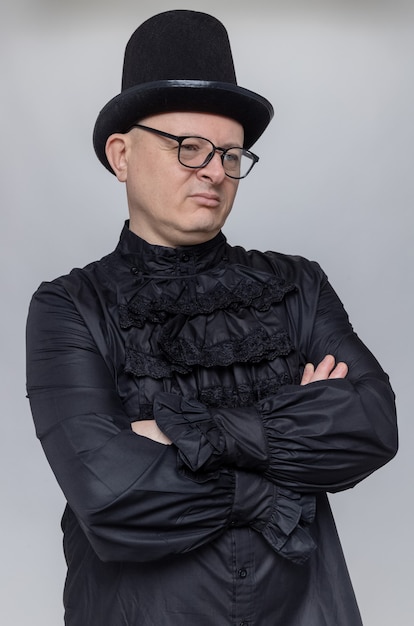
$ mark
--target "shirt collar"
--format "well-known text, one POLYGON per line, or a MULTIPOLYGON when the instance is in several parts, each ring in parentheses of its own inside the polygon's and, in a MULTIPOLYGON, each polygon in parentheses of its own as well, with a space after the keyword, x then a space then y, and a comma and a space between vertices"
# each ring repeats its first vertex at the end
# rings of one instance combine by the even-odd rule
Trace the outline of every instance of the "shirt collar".
POLYGON ((203 243, 189 246, 180 246, 176 248, 150 244, 129 229, 129 219, 124 225, 116 251, 124 258, 131 267, 135 267, 139 273, 164 273, 180 275, 185 274, 193 274, 213 268, 225 259, 227 242, 224 235, 221 231, 212 239, 203 243))

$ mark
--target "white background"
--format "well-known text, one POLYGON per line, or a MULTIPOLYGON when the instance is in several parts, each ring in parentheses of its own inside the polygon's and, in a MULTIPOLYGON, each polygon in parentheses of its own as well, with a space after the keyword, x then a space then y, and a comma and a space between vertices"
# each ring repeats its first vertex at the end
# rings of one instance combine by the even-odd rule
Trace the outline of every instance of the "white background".
POLYGON ((236 204, 225 230, 230 243, 303 255, 319 261, 344 302, 356 330, 390 375, 398 402, 401 446, 397 459, 351 491, 331 497, 341 538, 366 626, 410 626, 413 622, 413 428, 411 416, 413 333, 413 278, 414 12, 413 0, 274 0, 189 2, 183 5, 163 1, 102 0, 15 0, 0 16, 1 274, 1 463, 1 538, 0 623, 12 626, 59 626, 62 622, 61 596, 65 571, 59 525, 64 502, 35 436, 25 392, 24 328, 30 296, 40 283, 96 259, 113 249, 127 213, 123 187, 96 160, 90 139, 98 110, 119 91, 124 47, 131 33, 146 17, 171 8, 189 8, 211 12, 225 23, 230 35, 239 84, 268 97, 275 106, 276 116, 263 138, 253 148, 262 157, 252 176, 241 183, 236 204))

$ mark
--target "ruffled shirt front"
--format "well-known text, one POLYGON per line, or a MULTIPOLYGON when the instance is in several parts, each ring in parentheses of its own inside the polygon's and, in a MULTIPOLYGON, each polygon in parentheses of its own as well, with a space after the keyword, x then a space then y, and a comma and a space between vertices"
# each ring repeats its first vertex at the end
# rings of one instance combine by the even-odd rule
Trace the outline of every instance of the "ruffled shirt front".
POLYGON ((222 233, 206 244, 177 250, 149 245, 136 237, 136 254, 124 252, 133 233, 126 231, 117 252, 131 265, 134 286, 119 306, 120 326, 127 331, 125 346, 125 372, 138 378, 147 377, 153 380, 152 384, 147 383, 141 410, 135 417, 152 417, 150 408, 157 390, 169 390, 199 399, 209 406, 246 406, 276 391, 282 385, 294 380, 275 360, 292 352, 294 348, 287 329, 273 312, 274 307, 296 288, 294 284, 266 271, 258 271, 242 264, 230 263, 228 257, 229 248, 222 233))

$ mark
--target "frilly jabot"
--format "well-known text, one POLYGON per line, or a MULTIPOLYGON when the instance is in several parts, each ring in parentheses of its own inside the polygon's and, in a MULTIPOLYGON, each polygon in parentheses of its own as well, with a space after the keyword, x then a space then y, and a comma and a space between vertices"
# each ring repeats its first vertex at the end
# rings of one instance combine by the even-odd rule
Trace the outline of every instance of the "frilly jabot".
POLYGON ((263 360, 272 360, 279 356, 286 356, 293 348, 287 330, 278 326, 275 320, 269 324, 269 310, 273 305, 282 301, 287 294, 295 289, 294 285, 266 272, 259 272, 243 266, 222 264, 218 267, 198 274, 182 276, 152 276, 149 282, 147 274, 137 281, 136 294, 119 308, 121 329, 130 330, 130 341, 127 345, 126 370, 135 375, 161 378, 170 376, 175 372, 186 374, 198 366, 209 368, 240 363, 258 363, 263 360), (140 346, 138 330, 147 325, 152 326, 158 337, 152 337, 151 346, 140 346))
POLYGON ((155 382, 204 370, 210 373, 192 387, 197 390, 198 398, 208 405, 237 405, 240 400, 244 404, 277 390, 281 384, 292 382, 287 374, 279 368, 267 368, 263 365, 290 354, 294 349, 284 317, 274 313, 280 306, 284 309, 284 301, 297 287, 279 275, 269 258, 257 265, 243 249, 230 246, 222 233, 202 244, 175 248, 150 245, 129 230, 127 223, 123 230, 116 254, 125 269, 118 291, 118 307, 120 328, 125 335, 125 373, 138 378, 149 377, 155 382), (247 372, 250 364, 259 365, 260 372, 254 381, 251 375, 240 374, 241 368, 229 384, 222 383, 218 369, 244 367, 247 372))
POLYGON ((173 282, 170 276, 152 276, 148 283, 148 276, 144 274, 136 294, 127 304, 120 307, 121 328, 142 327, 146 322, 163 323, 171 316, 180 315, 191 317, 202 315, 206 316, 221 310, 238 311, 243 308, 250 308, 260 311, 267 311, 273 303, 281 301, 287 293, 295 288, 293 284, 289 283, 278 277, 243 266, 227 266, 222 263, 219 267, 195 276, 175 276, 173 282))

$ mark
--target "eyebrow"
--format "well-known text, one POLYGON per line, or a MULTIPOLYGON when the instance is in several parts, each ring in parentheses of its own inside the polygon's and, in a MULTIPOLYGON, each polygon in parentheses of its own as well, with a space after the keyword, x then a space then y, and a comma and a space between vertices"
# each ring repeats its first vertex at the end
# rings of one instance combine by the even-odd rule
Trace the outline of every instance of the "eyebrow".
MULTIPOLYGON (((205 139, 212 141, 212 140, 207 137, 206 137, 195 132, 183 132, 181 133, 176 135, 176 136, 185 137, 197 137, 205 139)), ((242 148, 244 147, 237 142, 233 142, 229 141, 220 146, 215 146, 225 149, 233 147, 242 148)), ((215 145, 213 141, 212 143, 215 145)))

